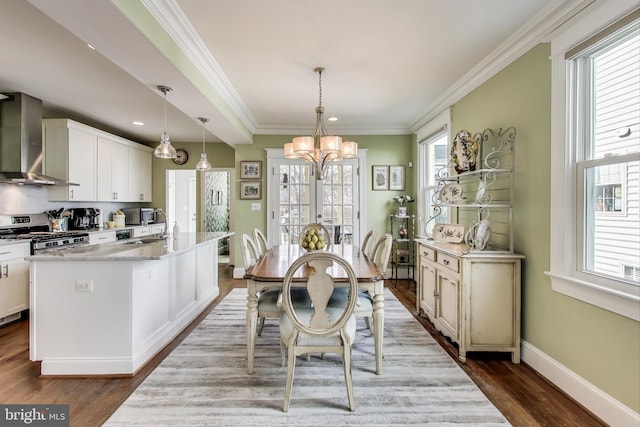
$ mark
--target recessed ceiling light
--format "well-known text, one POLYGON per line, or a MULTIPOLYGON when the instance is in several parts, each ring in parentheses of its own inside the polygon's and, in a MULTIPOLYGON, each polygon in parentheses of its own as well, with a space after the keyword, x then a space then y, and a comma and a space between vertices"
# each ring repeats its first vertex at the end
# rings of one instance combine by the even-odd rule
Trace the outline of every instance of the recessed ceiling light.
POLYGON ((95 50, 97 49, 92 45, 93 44, 87 43, 87 44, 87 45, 90 49, 95 50))
POLYGON ((330 117, 326 120, 333 122, 338 121, 338 118, 334 116, 330 117))
POLYGON ((133 124, 137 126, 144 126, 144 122, 138 121, 134 121, 133 124))

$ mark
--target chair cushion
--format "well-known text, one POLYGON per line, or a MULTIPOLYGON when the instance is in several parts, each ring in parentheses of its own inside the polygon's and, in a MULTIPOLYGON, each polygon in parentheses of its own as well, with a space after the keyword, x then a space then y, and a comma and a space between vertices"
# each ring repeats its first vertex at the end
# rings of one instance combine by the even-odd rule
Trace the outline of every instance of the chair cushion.
MULTIPOLYGON (((301 332, 298 337, 297 346, 337 346, 341 345, 340 336, 338 332, 330 335, 321 336, 305 334, 301 332)), ((293 332, 294 328, 287 313, 283 310, 280 315, 279 319, 280 327, 280 335, 286 342, 293 332)), ((302 323, 308 324, 315 308, 309 307, 295 309, 296 313, 302 323)), ((356 332, 356 323, 355 316, 353 315, 348 318, 345 330, 352 343, 356 332)), ((337 319, 344 312, 343 308, 328 307, 327 312, 331 319, 337 319)))
MULTIPOLYGON (((261 292, 257 300, 259 317, 265 317, 260 315, 261 312, 268 313, 277 313, 272 315, 274 317, 282 310, 278 305, 278 298, 279 300, 281 290, 277 288, 275 289, 267 289, 261 292)), ((292 301, 294 306, 299 307, 311 306, 311 300, 306 289, 298 288, 294 288, 291 292, 292 301)))
MULTIPOLYGON (((348 294, 349 288, 343 287, 336 287, 334 290, 328 303, 328 307, 345 308, 348 301, 348 294)), ((356 314, 364 312, 372 312, 373 308, 373 297, 366 291, 362 290, 358 290, 358 300, 355 307, 354 312, 356 314)))

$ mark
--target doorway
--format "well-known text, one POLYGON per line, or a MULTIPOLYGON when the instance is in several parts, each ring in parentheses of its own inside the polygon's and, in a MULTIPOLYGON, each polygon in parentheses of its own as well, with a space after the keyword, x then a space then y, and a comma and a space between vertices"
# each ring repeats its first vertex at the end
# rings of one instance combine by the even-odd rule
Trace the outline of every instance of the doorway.
MULTIPOLYGON (((231 183, 234 178, 234 170, 226 168, 215 168, 208 171, 201 173, 201 198, 202 202, 200 208, 201 230, 207 232, 226 232, 232 229, 231 201, 233 198, 233 192, 231 183)), ((230 247, 232 239, 225 238, 219 240, 218 253, 219 263, 224 264, 232 263, 229 255, 233 253, 230 247)))
POLYGON ((196 222, 197 203, 196 196, 196 170, 166 170, 166 209, 169 231, 177 224, 181 232, 193 232, 197 231, 196 222))

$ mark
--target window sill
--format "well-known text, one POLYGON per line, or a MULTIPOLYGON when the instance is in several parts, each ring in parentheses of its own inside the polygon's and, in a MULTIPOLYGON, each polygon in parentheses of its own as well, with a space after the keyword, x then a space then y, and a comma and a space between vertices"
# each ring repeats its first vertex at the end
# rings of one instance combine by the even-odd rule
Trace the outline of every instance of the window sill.
POLYGON ((636 321, 640 321, 640 296, 614 290, 592 283, 576 279, 572 277, 556 274, 552 272, 544 272, 550 277, 551 281, 552 289, 557 292, 615 313, 632 319, 636 321))

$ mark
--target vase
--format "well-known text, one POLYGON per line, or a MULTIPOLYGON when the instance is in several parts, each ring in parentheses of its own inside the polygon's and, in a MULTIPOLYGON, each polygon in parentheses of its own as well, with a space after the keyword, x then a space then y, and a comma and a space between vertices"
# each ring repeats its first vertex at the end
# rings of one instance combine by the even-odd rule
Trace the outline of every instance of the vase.
POLYGON ((398 216, 406 216, 407 214, 407 207, 401 206, 398 209, 398 216))

